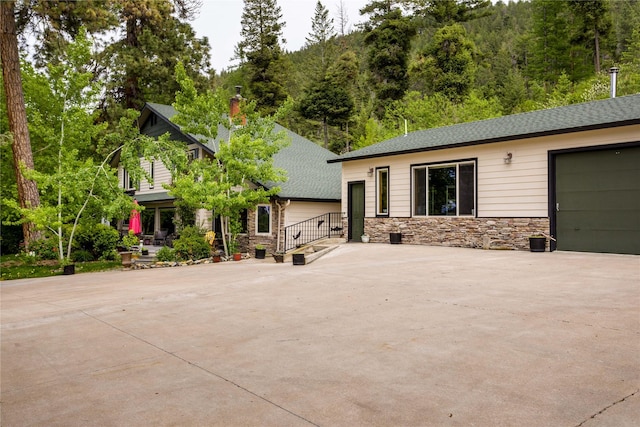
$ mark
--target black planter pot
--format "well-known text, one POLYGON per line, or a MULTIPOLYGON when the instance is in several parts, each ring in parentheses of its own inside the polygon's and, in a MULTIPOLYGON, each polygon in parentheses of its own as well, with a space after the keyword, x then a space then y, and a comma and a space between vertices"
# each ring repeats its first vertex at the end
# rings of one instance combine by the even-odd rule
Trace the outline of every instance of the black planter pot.
POLYGON ((400 244, 402 240, 402 234, 400 233, 390 233, 390 243, 393 244, 400 244))
POLYGON ((545 252, 546 248, 546 237, 529 237, 530 249, 531 252, 545 252))
POLYGON ((63 268, 63 275, 71 275, 75 274, 75 264, 68 264, 70 265, 65 265, 63 268))
POLYGON ((255 251, 255 258, 258 259, 265 259, 266 253, 266 249, 260 249, 256 248, 255 251))
POLYGON ((304 265, 306 264, 305 255, 304 253, 300 253, 298 254, 293 254, 293 265, 304 265))

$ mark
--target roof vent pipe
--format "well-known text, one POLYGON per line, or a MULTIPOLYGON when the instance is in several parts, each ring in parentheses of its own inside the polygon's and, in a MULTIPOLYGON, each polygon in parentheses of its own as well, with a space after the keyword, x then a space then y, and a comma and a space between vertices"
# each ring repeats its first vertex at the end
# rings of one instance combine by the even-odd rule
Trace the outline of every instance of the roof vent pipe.
POLYGON ((615 98, 616 96, 617 76, 619 69, 618 67, 613 67, 609 69, 610 77, 610 96, 611 98, 615 98))

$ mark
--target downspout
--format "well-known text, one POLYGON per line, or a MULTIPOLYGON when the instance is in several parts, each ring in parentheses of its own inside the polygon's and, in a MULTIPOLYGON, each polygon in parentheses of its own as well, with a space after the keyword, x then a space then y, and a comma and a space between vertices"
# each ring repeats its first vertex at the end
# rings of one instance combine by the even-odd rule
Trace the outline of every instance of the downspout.
POLYGON ((275 202, 278 207, 278 224, 277 239, 276 252, 281 252, 281 232, 282 214, 286 208, 290 205, 290 200, 289 200, 285 203, 284 207, 277 201, 279 200, 275 200, 275 202))

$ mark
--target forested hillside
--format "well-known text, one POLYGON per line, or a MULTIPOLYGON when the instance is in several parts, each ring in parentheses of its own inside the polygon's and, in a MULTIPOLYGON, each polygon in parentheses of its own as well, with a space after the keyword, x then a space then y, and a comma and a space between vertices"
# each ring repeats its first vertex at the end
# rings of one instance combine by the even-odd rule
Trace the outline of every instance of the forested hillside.
MULTIPOLYGON (((365 146, 404 132, 609 97, 609 67, 618 66, 618 96, 640 92, 640 2, 636 0, 541 0, 506 2, 440 0, 436 1, 399 1, 373 1, 362 11, 369 19, 364 26, 349 34, 341 34, 340 23, 330 18, 322 0, 318 4, 306 44, 302 50, 283 54, 278 60, 279 73, 271 75, 295 102, 296 109, 284 125, 338 153, 365 146)), ((231 91, 234 85, 243 85, 243 95, 251 99, 254 85, 250 72, 251 60, 245 60, 240 67, 217 78, 215 82, 231 91)), ((274 1, 251 0, 244 3, 267 4, 277 7, 274 1)))

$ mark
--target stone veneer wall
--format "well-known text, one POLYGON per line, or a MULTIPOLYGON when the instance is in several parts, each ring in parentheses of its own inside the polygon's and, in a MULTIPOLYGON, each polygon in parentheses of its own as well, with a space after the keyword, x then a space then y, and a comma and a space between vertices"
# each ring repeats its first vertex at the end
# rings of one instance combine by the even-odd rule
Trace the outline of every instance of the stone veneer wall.
POLYGON ((548 234, 550 226, 548 218, 480 218, 458 217, 431 217, 427 218, 365 218, 365 233, 370 236, 370 241, 374 243, 389 243, 389 232, 398 232, 402 233, 402 243, 490 249, 529 249, 528 236, 535 234, 548 234))
MULTIPOLYGON (((277 244, 278 208, 275 203, 271 202, 271 235, 256 235, 256 210, 249 210, 248 213, 247 223, 248 233, 238 236, 238 240, 242 252, 246 252, 253 254, 256 245, 259 244, 264 245, 269 254, 276 252, 277 244)), ((281 240, 285 239, 281 235, 281 240)), ((284 232, 281 233, 283 236, 284 232)))

